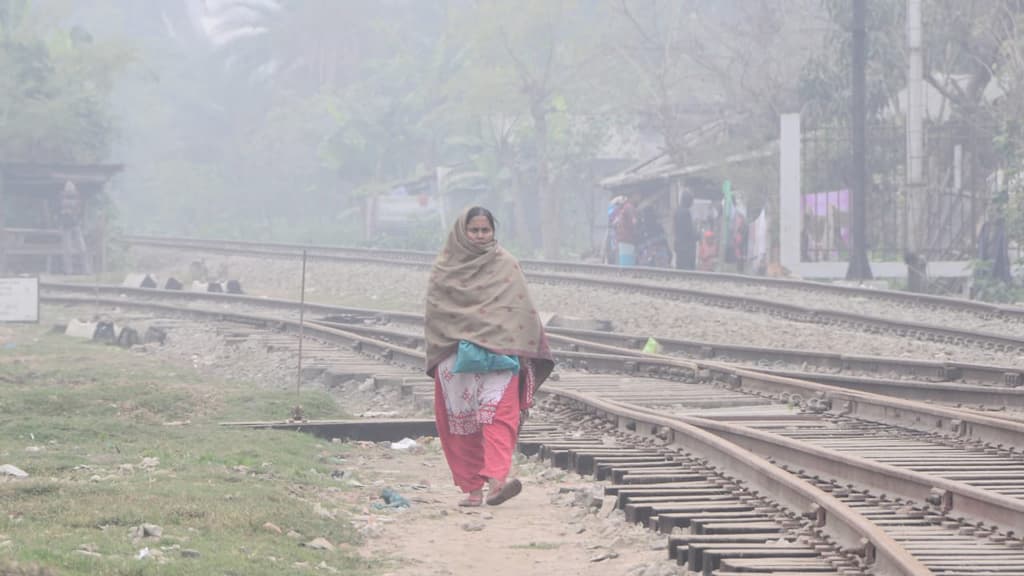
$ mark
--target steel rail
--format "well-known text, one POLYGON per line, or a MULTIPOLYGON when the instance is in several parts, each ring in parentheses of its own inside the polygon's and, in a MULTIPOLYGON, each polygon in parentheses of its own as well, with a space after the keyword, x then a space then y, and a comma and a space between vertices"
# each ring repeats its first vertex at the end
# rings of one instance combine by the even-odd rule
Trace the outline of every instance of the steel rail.
MULTIPOLYGON (((945 381, 968 380, 1015 387, 1024 384, 1024 368, 949 361, 938 362, 925 360, 831 353, 821 351, 755 347, 740 345, 655 337, 666 353, 708 359, 720 358, 724 362, 743 362, 778 361, 815 366, 827 369, 872 372, 895 372, 932 381, 945 381)), ((240 301, 251 306, 298 309, 298 302, 282 299, 221 293, 189 292, 108 285, 93 285, 66 283, 43 282, 40 288, 52 290, 90 291, 97 294, 139 294, 227 302, 240 301)), ((307 302, 307 310, 324 315, 345 315, 378 319, 383 322, 395 322, 413 325, 423 325, 422 315, 407 312, 375 310, 307 302)), ((620 333, 560 328, 551 328, 548 333, 574 338, 579 341, 610 345, 626 349, 641 349, 648 337, 620 333)))
MULTIPOLYGON (((894 574, 919 574, 915 572, 902 572, 909 567, 903 564, 898 552, 902 548, 888 548, 886 541, 877 538, 878 534, 865 534, 858 523, 842 516, 844 504, 834 499, 838 506, 809 497, 807 492, 800 489, 795 492, 785 492, 772 496, 796 509, 814 511, 820 518, 821 512, 811 504, 817 503, 825 510, 823 519, 827 528, 842 542, 853 542, 853 536, 857 536, 856 543, 866 536, 871 545, 864 551, 877 554, 882 571, 891 566, 894 574), (806 504, 806 507, 795 506, 793 502, 806 504)), ((889 466, 890 471, 898 472, 896 478, 907 485, 899 488, 901 494, 921 496, 924 484, 946 490, 942 495, 948 503, 949 493, 961 507, 956 509, 970 516, 982 516, 990 522, 999 521, 1009 526, 1015 526, 1013 522, 1016 508, 1012 507, 1000 517, 993 507, 1001 505, 999 498, 988 498, 986 492, 977 489, 963 490, 959 484, 932 478, 924 475, 913 476, 906 470, 889 466)), ((237 314, 223 311, 205 311, 198 308, 181 308, 157 302, 138 302, 117 298, 103 298, 99 300, 72 296, 45 296, 46 300, 77 304, 101 303, 122 306, 134 306, 180 314, 266 325, 297 332, 298 327, 295 321, 273 317, 261 317, 237 314)), ((313 322, 307 326, 310 333, 324 340, 342 343, 365 353, 376 355, 385 360, 421 367, 424 356, 418 351, 313 322)), ((677 416, 670 417, 651 411, 647 419, 653 432, 655 426, 667 426, 680 434, 682 425, 675 420, 686 423, 677 416)), ((737 466, 728 452, 738 453, 735 446, 717 453, 716 464, 724 457, 726 469, 739 478, 749 478, 729 466, 737 466)), ((548 392, 570 397, 574 394, 567 390, 559 390, 557 383, 548 387, 548 392)), ((746 468, 757 480, 764 481, 765 469, 746 468)), ((602 408, 601 402, 607 402, 605 408, 614 408, 614 401, 595 401, 590 398, 592 407, 602 408)), ((631 408, 632 414, 620 412, 620 416, 635 418, 642 411, 631 408)), ((637 361, 630 357, 617 357, 617 362, 628 363, 637 361)), ((691 450, 692 437, 687 436, 686 449, 691 450)), ((884 535, 882 531, 868 523, 866 527, 884 535)), ((579 402, 589 398, 581 394, 574 397, 579 402)), ((774 472, 781 471, 765 461, 762 465, 767 465, 774 472)), ((778 483, 773 481, 770 485, 774 489, 778 489, 778 483)), ((590 359, 593 355, 571 355, 590 359)), ((742 375, 742 371, 732 370, 733 375, 742 375)), ((738 454, 751 455, 739 448, 738 454)), ((805 486, 810 489, 821 492, 810 485, 805 486)), ((929 497, 934 498, 935 494, 929 491, 929 497)), ((873 468, 877 472, 883 468, 873 468)))
POLYGON ((963 440, 972 440, 1017 451, 1024 448, 1024 422, 991 416, 976 411, 953 408, 796 379, 773 375, 717 362, 693 361, 655 355, 636 356, 632 355, 560 352, 559 359, 571 366, 586 370, 618 371, 628 374, 650 374, 672 378, 717 381, 730 389, 749 392, 821 411, 830 411, 856 418, 895 425, 930 433, 943 434, 963 440))
MULTIPOLYGON (((587 404, 590 408, 645 422, 650 426, 666 427, 686 440, 677 446, 706 458, 722 471, 745 480, 786 507, 815 519, 819 528, 827 532, 846 550, 859 553, 875 570, 875 574, 907 576, 926 576, 933 573, 880 528, 852 508, 820 489, 794 476, 756 455, 715 435, 674 418, 628 410, 607 401, 551 386, 549 392, 587 404)), ((66 296, 44 296, 44 301, 69 304, 101 304, 155 310, 177 314, 275 327, 297 333, 299 327, 297 321, 272 317, 193 308, 177 308, 167 304, 116 299, 94 299, 66 296)), ((328 342, 341 343, 361 352, 376 355, 385 360, 421 366, 425 358, 423 353, 313 322, 305 323, 305 333, 328 342)))
MULTIPOLYGON (((697 378, 703 370, 707 379, 718 379, 730 386, 766 395, 781 396, 796 403, 813 403, 823 407, 833 406, 857 415, 899 423, 908 427, 929 432, 939 432, 996 444, 1024 447, 1024 421, 1008 420, 998 416, 916 402, 908 406, 866 402, 865 398, 885 398, 878 393, 862 397, 854 394, 869 394, 837 385, 825 385, 812 380, 773 375, 759 369, 748 369, 717 361, 690 360, 661 355, 643 354, 637 351, 577 339, 552 333, 549 338, 553 344, 569 349, 559 353, 560 358, 582 368, 634 372, 672 373, 681 378, 697 378), (597 354, 579 353, 571 350, 591 350, 597 354), (1006 426, 997 426, 993 422, 1002 422, 1006 426)), ((153 297, 253 305, 278 309, 296 310, 297 303, 287 300, 265 299, 248 296, 126 288, 43 284, 44 290, 56 289, 83 292, 132 294, 149 298, 153 297)), ((1000 399, 1018 399, 1020 394, 1008 389, 934 384, 933 389, 962 403, 996 405, 1000 399)), ((357 326, 343 328, 321 322, 324 327, 330 327, 353 334, 370 334, 374 342, 384 338, 400 343, 399 349, 406 350, 410 345, 422 347, 422 336, 357 326)), ((922 393, 922 385, 911 385, 898 381, 874 381, 874 388, 891 393, 893 402, 901 402, 903 397, 922 393)), ((62 297, 43 293, 43 301, 61 301, 83 304, 130 305, 124 298, 62 297)), ((353 312, 370 315, 370 311, 323 305, 309 305, 316 312, 330 315, 353 312)), ((422 315, 384 312, 384 316, 422 323, 422 315)), ((853 379, 851 386, 866 387, 863 380, 853 379)), ((163 306, 163 311, 177 310, 172 306, 163 306)), ((244 315, 222 312, 227 317, 244 315)), ((814 374, 807 377, 817 379, 820 375, 814 374)), ((286 321, 276 317, 277 323, 286 321)))
MULTIPOLYGON (((577 275, 531 272, 523 265, 528 278, 539 283, 580 285, 602 289, 613 289, 665 299, 692 302, 703 305, 766 314, 794 321, 844 327, 871 333, 887 333, 927 341, 941 342, 961 346, 967 345, 1005 351, 1024 351, 1024 339, 986 332, 965 330, 909 321, 900 321, 845 312, 794 305, 766 299, 704 291, 662 284, 628 280, 589 277, 577 275)), ((307 253, 310 259, 334 261, 354 261, 392 266, 398 264, 429 268, 430 262, 394 260, 360 256, 352 257, 312 251, 307 253)), ((295 258, 297 253, 253 248, 233 251, 255 256, 282 257, 295 258)), ((225 247, 212 250, 233 252, 225 247)))
MULTIPOLYGON (((940 382, 961 380, 983 382, 995 385, 1018 386, 1024 383, 1024 368, 948 361, 937 361, 847 354, 810 350, 770 348, 658 337, 654 335, 664 354, 711 360, 716 359, 725 362, 778 362, 819 367, 823 369, 843 371, 851 370, 872 373, 897 372, 904 375, 940 382)), ((612 332, 559 328, 551 332, 585 341, 638 350, 644 346, 648 337, 612 332)))
MULTIPOLYGON (((694 416, 672 415, 673 418, 715 434, 771 460, 801 469, 807 474, 814 474, 909 499, 938 505, 944 514, 958 515, 1020 533, 1024 533, 1024 500, 981 489, 969 484, 894 466, 854 455, 841 453, 765 431, 755 429, 732 422, 722 422, 694 416)), ((619 401, 607 400, 635 412, 655 416, 665 416, 656 410, 619 401)), ((661 430, 651 429, 649 435, 657 435, 661 430)))
POLYGON ((824 491, 784 471, 761 456, 676 417, 668 417, 647 411, 639 411, 614 402, 590 396, 579 392, 553 388, 547 392, 587 406, 587 410, 615 418, 621 430, 633 430, 643 425, 656 434, 662 429, 671 430, 671 445, 706 459, 719 470, 759 488, 761 492, 790 509, 816 519, 817 526, 826 531, 847 551, 857 552, 873 567, 876 574, 924 575, 933 573, 884 531, 851 507, 824 491))
MULTIPOLYGON (((654 279, 666 281, 683 280, 716 281, 764 287, 775 287, 871 298, 913 304, 921 304, 961 311, 969 311, 986 317, 1010 319, 1024 322, 1024 307, 995 304, 951 297, 906 292, 783 278, 773 278, 725 273, 637 267, 626 268, 594 263, 521 259, 521 265, 532 270, 559 270, 567 273, 654 279)), ((232 253, 248 250, 274 250, 278 252, 299 253, 304 250, 326 254, 347 254, 367 257, 379 262, 381 256, 394 261, 431 263, 436 256, 433 252, 406 250, 364 248, 329 245, 311 245, 290 243, 146 236, 142 235, 124 235, 117 240, 126 244, 171 248, 214 249, 219 248, 232 253)))
MULTIPOLYGON (((750 367, 757 372, 799 380, 827 384, 850 390, 856 390, 923 402, 957 405, 969 404, 980 407, 980 413, 992 418, 1002 418, 1024 422, 1024 411, 1017 417, 1005 416, 998 411, 986 411, 981 407, 994 407, 1002 409, 1024 410, 1024 388, 1010 388, 941 382, 925 382, 908 380, 869 378, 856 376, 780 370, 757 367, 750 367)), ((565 336, 560 332, 552 330, 549 336, 549 340, 556 352, 579 352, 586 351, 632 357, 649 357, 650 355, 635 350, 600 344, 565 336)), ((320 320, 321 324, 413 348, 422 349, 425 341, 421 335, 395 331, 371 326, 348 325, 320 320)), ((731 363, 717 361, 706 366, 721 366, 738 367, 731 363)))

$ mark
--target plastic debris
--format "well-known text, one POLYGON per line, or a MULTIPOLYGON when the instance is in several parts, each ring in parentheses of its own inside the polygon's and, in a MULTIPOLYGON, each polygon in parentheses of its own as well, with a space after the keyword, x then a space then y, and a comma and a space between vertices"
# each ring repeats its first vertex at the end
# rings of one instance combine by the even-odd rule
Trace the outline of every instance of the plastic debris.
POLYGON ((384 503, 374 503, 373 507, 376 509, 393 508, 406 508, 410 507, 409 501, 392 488, 385 488, 381 493, 381 498, 384 503))
POLYGON ((649 337, 643 349, 643 353, 648 354, 660 354, 662 351, 662 346, 654 337, 649 337))
POLYGON ((406 437, 400 441, 391 443, 391 448, 395 450, 409 450, 418 446, 417 442, 410 438, 406 437))

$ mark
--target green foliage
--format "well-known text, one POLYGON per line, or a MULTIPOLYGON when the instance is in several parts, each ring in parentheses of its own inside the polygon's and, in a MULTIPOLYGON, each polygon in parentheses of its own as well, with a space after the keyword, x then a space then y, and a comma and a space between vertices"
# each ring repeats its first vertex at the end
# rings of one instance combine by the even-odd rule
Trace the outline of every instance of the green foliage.
MULTIPOLYGON (((844 125, 849 113, 849 103, 851 96, 851 43, 852 3, 848 0, 824 0, 823 5, 830 24, 825 43, 831 49, 818 52, 805 65, 800 78, 800 95, 806 106, 806 115, 812 123, 841 121, 844 125)), ((905 47, 905 0, 875 0, 867 3, 866 28, 869 53, 867 63, 867 108, 869 117, 877 119, 887 107, 897 109, 896 95, 906 84, 905 47)))
MULTIPOLYGON (((479 198, 503 214, 508 240, 531 253, 544 238, 545 251, 588 249, 595 182, 603 176, 593 169, 610 155, 643 156, 648 150, 629 147, 655 136, 678 163, 696 164, 757 147, 776 137, 778 113, 802 110, 808 127, 845 126, 849 80, 849 0, 456 0, 322 1, 236 2, 246 9, 224 10, 221 3, 202 3, 201 14, 126 0, 8 0, 0 5, 6 43, 2 53, 0 149, 40 150, 57 157, 100 158, 111 145, 114 124, 107 101, 114 78, 123 78, 114 95, 121 132, 114 154, 130 166, 114 195, 131 231, 327 242, 360 237, 365 198, 441 168, 452 168, 452 197, 479 198), (133 49, 134 59, 102 38, 114 38, 133 49), (721 127, 709 135, 694 131, 713 123, 721 127)), ((954 120, 1004 127, 986 134, 999 142, 1007 171, 1018 170, 1024 105, 1020 0, 925 0, 924 5, 928 78, 954 97, 954 120), (996 76, 1007 97, 988 102, 978 94, 996 76), (971 77, 969 84, 948 85, 949 75, 971 77)), ((904 2, 900 0, 869 1, 869 104, 876 119, 892 108, 905 80, 904 2)), ((411 230, 408 239, 383 242, 424 244, 411 230)), ((888 150, 880 158, 898 163, 902 155, 888 150)))
POLYGON ((992 269, 992 262, 980 260, 972 261, 972 280, 971 291, 973 299, 990 302, 1009 304, 1014 304, 1024 301, 1024 289, 1017 280, 1008 283, 993 277, 991 273, 992 269))
POLYGON ((110 111, 109 100, 115 79, 130 60, 130 53, 117 45, 96 41, 88 31, 79 26, 61 27, 53 24, 62 7, 54 4, 7 0, 0 11, 0 144, 0 158, 8 161, 63 162, 93 162, 105 159, 109 153, 114 133, 114 122, 110 111))

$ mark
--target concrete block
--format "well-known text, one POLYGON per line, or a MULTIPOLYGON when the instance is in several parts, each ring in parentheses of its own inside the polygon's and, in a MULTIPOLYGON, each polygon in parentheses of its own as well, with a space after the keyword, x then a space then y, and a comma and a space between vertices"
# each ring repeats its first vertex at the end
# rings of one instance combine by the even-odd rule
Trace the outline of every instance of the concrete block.
POLYGON ((87 339, 91 340, 95 335, 97 328, 97 322, 91 322, 81 321, 77 319, 71 319, 68 323, 64 333, 66 335, 74 338, 87 339))
POLYGON ((117 342, 119 327, 115 325, 113 321, 107 320, 102 320, 97 323, 96 329, 93 335, 93 340, 99 342, 114 344, 117 342))
POLYGON ((157 288, 158 285, 156 279, 148 273, 128 273, 125 278, 122 285, 126 287, 139 288, 157 288))
POLYGON ((142 342, 137 330, 130 327, 125 327, 120 330, 117 339, 117 345, 124 348, 130 348, 141 343, 142 342))

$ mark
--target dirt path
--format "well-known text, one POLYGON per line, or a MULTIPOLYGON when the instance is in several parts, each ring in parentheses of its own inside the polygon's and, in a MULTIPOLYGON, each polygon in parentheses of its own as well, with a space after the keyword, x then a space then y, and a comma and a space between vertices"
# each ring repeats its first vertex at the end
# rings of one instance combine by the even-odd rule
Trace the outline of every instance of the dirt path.
POLYGON ((666 576, 679 573, 665 553, 666 538, 623 522, 620 511, 611 512, 610 501, 603 502, 601 487, 575 474, 568 475, 536 462, 522 460, 514 469, 524 484, 523 494, 499 507, 461 509, 455 505, 461 496, 451 482, 447 467, 435 441, 416 453, 409 454, 376 445, 358 447, 356 479, 376 478, 372 484, 360 489, 367 501, 379 500, 378 495, 384 486, 394 487, 413 502, 408 510, 374 510, 371 504, 354 520, 368 539, 361 552, 366 557, 389 560, 385 574, 396 576, 460 576, 464 575, 507 576, 631 575, 640 576, 666 576))

